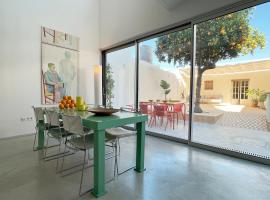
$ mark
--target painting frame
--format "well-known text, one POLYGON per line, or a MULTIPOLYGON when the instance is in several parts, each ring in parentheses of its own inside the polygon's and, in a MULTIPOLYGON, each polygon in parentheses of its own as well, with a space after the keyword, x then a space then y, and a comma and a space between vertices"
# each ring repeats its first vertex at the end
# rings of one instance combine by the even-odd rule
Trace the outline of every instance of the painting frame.
POLYGON ((69 34, 45 27, 41 27, 41 105, 55 105, 59 103, 64 96, 77 96, 79 79, 78 81, 79 63, 79 37, 74 36, 69 34))

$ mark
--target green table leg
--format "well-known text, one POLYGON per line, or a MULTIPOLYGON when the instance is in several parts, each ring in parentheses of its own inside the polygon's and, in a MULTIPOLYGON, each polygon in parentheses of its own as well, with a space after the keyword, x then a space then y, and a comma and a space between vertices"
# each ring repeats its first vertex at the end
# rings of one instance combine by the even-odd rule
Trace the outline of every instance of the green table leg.
POLYGON ((40 121, 38 124, 38 143, 37 150, 40 150, 44 148, 44 137, 45 139, 44 134, 45 136, 44 132, 45 126, 44 121, 40 121))
POLYGON ((92 193, 95 197, 99 197, 104 195, 106 193, 105 188, 105 130, 95 130, 94 133, 94 188, 92 192, 92 193))
POLYGON ((144 157, 145 139, 145 122, 141 122, 136 124, 137 134, 137 139, 136 156, 136 166, 135 171, 140 172, 144 171, 144 157))

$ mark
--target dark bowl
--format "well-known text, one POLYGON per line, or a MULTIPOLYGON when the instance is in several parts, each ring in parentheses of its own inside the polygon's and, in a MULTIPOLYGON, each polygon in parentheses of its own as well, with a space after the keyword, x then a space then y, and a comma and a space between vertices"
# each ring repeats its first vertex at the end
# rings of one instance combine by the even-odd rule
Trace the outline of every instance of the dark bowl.
POLYGON ((98 107, 100 108, 90 108, 88 111, 95 114, 95 115, 102 116, 108 116, 113 114, 114 113, 118 112, 120 110, 118 109, 108 108, 104 108, 98 107))

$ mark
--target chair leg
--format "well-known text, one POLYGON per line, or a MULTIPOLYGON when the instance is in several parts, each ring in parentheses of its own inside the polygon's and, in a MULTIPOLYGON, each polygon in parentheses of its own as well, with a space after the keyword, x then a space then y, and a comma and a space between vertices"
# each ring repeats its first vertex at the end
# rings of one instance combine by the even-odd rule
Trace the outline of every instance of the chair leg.
MULTIPOLYGON (((118 176, 123 174, 129 171, 130 171, 130 170, 135 168, 135 166, 131 167, 130 167, 127 169, 121 172, 119 172, 120 155, 121 154, 116 155, 118 154, 115 154, 115 166, 114 171, 115 175, 114 173, 114 179, 116 175, 117 178, 118 176), (119 155, 119 160, 118 158, 119 155)), ((115 152, 120 151, 120 149, 119 150, 116 148, 120 148, 120 140, 118 139, 118 144, 115 145, 115 152)))
POLYGON ((156 116, 153 116, 151 125, 149 126, 151 127, 155 124, 156 127, 156 116))
POLYGON ((175 122, 174 113, 172 117, 172 121, 173 131, 174 129, 174 124, 175 122))
POLYGON ((118 175, 118 171, 119 173, 118 166, 118 146, 117 142, 118 143, 116 138, 114 149, 115 149, 115 157, 114 172, 114 180, 118 175))
POLYGON ((44 154, 44 157, 42 158, 46 158, 47 154, 48 146, 49 136, 47 134, 46 146, 44 154))
POLYGON ((167 117, 167 121, 165 127, 165 131, 166 131, 168 123, 169 123, 169 119, 167 117))
POLYGON ((118 148, 119 154, 118 155, 120 156, 121 149, 120 148, 120 138, 116 139, 118 140, 117 145, 118 143, 118 148))
POLYGON ((152 115, 151 117, 149 127, 152 127, 154 123, 155 119, 152 115))
MULTIPOLYGON (((62 138, 59 142, 59 146, 58 153, 60 153, 61 149, 62 138)), ((59 159, 57 159, 56 172, 58 171, 59 161, 59 159)), ((64 156, 65 156, 65 155, 64 154, 64 156)))
POLYGON ((175 127, 175 122, 173 118, 173 131, 175 127))
POLYGON ((87 150, 88 158, 88 160, 93 160, 90 156, 89 151, 90 150, 87 150))
MULTIPOLYGON (((63 170, 65 157, 64 155, 62 158, 61 171, 62 173, 63 170)), ((66 153, 66 148, 67 148, 65 143, 64 153, 65 151, 66 153)))
POLYGON ((85 168, 86 158, 87 151, 85 149, 84 154, 84 160, 82 172, 81 174, 81 178, 79 192, 79 196, 82 196, 83 193, 80 191, 82 191, 83 177, 85 168))
POLYGON ((35 151, 35 147, 37 135, 37 129, 35 134, 33 146, 33 151, 35 151))

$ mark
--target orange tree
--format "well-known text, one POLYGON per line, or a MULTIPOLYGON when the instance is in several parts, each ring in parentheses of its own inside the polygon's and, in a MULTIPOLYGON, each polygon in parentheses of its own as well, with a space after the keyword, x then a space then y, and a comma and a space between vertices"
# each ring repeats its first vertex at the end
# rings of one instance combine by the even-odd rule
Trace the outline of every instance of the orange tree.
MULTIPOLYGON (((196 68, 196 76, 195 105, 194 112, 200 113, 202 110, 200 106, 201 90, 202 74, 207 70, 215 68, 218 61, 237 57, 240 55, 245 55, 253 52, 257 48, 263 48, 265 45, 265 39, 263 34, 250 25, 250 19, 252 15, 252 9, 247 9, 240 11, 210 20, 200 23, 196 25, 196 68)), ((156 42, 156 48, 155 52, 160 62, 173 62, 179 66, 183 66, 190 63, 191 59, 191 50, 192 46, 191 43, 192 33, 191 28, 182 31, 171 33, 165 36, 159 37, 156 42)))

